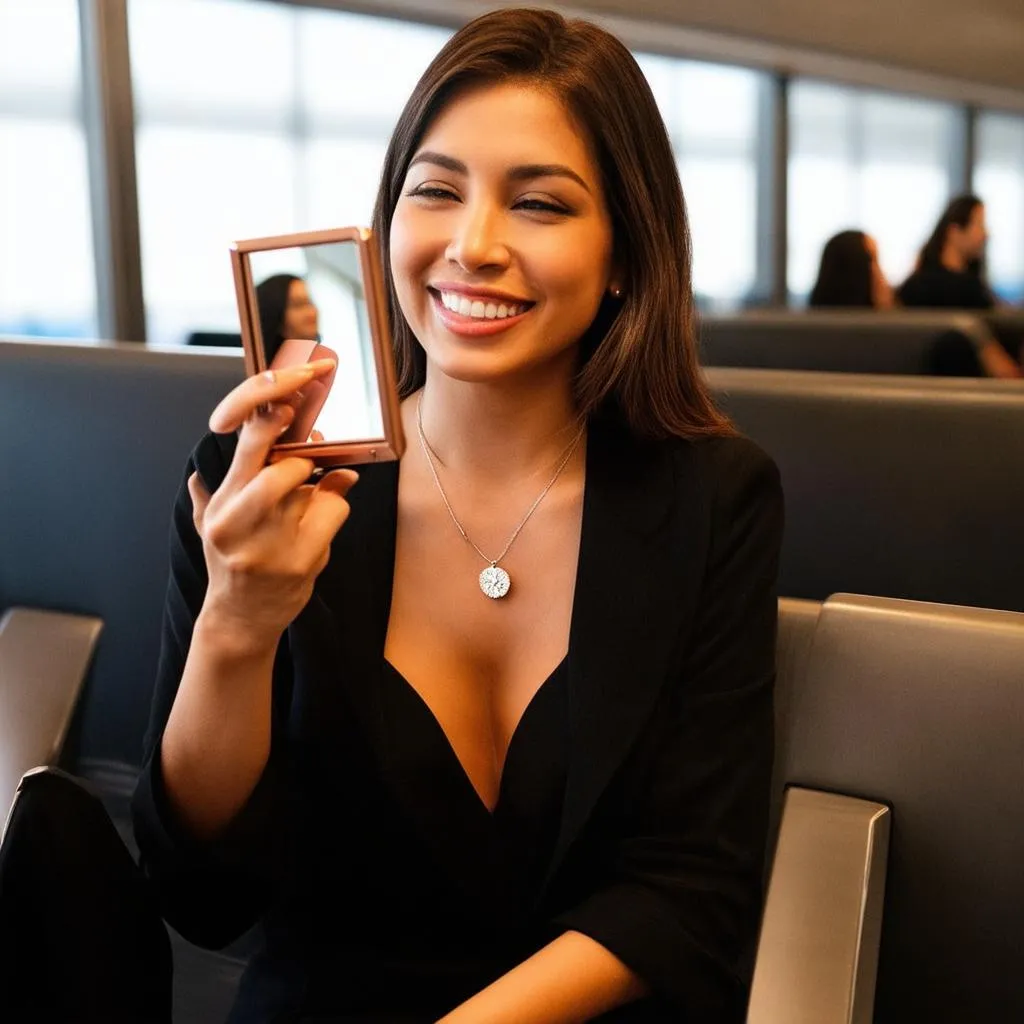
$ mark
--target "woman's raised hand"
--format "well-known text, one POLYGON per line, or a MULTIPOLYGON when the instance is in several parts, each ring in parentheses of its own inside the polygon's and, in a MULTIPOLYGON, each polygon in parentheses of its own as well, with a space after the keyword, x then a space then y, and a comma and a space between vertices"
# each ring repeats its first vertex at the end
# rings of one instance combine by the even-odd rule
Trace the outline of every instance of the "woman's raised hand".
POLYGON ((195 473, 188 480, 195 527, 202 540, 209 581, 201 616, 214 633, 250 652, 275 648, 282 633, 308 602, 314 582, 329 560, 331 541, 350 513, 346 494, 359 477, 352 470, 335 470, 325 475, 314 485, 307 483, 315 467, 308 458, 292 457, 267 465, 269 449, 292 422, 303 385, 333 372, 334 360, 321 360, 250 377, 229 393, 210 416, 210 429, 220 434, 239 429, 238 444, 228 474, 212 496, 195 473))

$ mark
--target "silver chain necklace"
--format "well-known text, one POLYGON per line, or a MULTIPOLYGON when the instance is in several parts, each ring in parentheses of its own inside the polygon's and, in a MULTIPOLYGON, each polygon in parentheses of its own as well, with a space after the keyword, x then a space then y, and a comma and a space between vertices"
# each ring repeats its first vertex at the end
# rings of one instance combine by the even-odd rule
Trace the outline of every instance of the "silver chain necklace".
POLYGON ((427 441, 423 430, 421 405, 422 391, 417 400, 417 425, 419 440, 435 483, 450 516, 462 537, 488 564, 479 575, 479 586, 484 595, 495 600, 507 596, 511 586, 511 580, 507 571, 498 564, 502 561, 526 524, 563 471, 583 436, 584 428, 579 431, 562 456, 552 477, 533 503, 512 534, 501 553, 494 559, 490 559, 470 538, 456 516, 443 488, 433 461, 441 461, 427 441))

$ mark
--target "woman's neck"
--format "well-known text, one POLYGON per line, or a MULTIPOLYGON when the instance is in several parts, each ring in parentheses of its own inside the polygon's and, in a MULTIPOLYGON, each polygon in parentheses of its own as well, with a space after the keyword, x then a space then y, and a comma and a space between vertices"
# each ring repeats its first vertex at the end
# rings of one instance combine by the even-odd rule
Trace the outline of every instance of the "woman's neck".
POLYGON ((575 409, 570 376, 489 384, 458 382, 436 370, 428 370, 426 386, 414 399, 414 417, 421 414, 424 437, 440 462, 454 474, 479 481, 518 482, 548 470, 577 436, 582 424, 575 409))

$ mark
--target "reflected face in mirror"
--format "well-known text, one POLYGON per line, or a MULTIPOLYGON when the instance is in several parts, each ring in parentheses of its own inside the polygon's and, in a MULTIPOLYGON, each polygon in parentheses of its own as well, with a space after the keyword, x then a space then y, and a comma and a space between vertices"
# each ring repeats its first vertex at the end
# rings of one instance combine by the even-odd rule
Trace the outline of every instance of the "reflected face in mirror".
POLYGON ((316 339, 319 333, 319 319, 317 307, 311 300, 305 281, 297 277, 292 281, 288 290, 287 301, 280 332, 284 338, 293 338, 316 339))
POLYGON ((292 426, 281 438, 281 443, 339 443, 383 438, 383 421, 374 352, 358 250, 354 242, 331 243, 252 252, 248 258, 255 287, 258 325, 256 344, 262 348, 265 365, 272 370, 324 358, 336 360, 334 373, 310 383, 303 391, 292 426))
POLYGON ((547 91, 521 83, 482 86, 459 94, 430 125, 410 165, 393 219, 390 238, 391 270, 402 311, 432 364, 455 380, 484 381, 530 372, 557 361, 570 375, 575 367, 577 342, 592 322, 612 278, 613 233, 598 170, 589 142, 560 101, 547 91))

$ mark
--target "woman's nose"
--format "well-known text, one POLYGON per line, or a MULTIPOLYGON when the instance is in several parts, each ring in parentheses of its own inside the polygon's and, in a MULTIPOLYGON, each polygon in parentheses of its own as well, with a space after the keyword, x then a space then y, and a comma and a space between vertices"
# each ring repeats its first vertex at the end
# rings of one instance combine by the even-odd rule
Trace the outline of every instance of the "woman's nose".
POLYGON ((502 219, 499 213, 482 205, 472 206, 467 204, 454 229, 445 254, 448 260, 459 265, 469 272, 489 267, 505 267, 509 260, 509 251, 503 236, 502 219))

